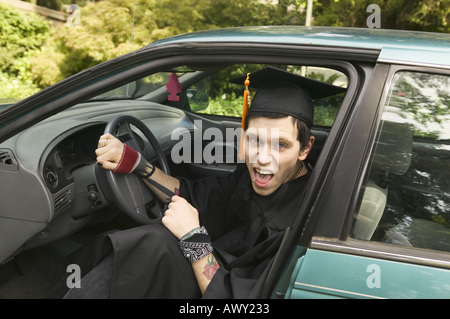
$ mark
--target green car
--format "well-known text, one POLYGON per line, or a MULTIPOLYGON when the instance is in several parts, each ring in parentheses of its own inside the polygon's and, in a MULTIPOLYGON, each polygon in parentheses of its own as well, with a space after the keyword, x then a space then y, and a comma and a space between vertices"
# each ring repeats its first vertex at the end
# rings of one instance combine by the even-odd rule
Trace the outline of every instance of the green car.
POLYGON ((343 87, 346 92, 314 101, 315 113, 312 130, 316 140, 306 163, 312 170, 307 190, 299 200, 295 220, 287 232, 264 284, 261 297, 270 299, 379 298, 450 298, 450 35, 445 34, 373 29, 275 26, 231 28, 192 33, 164 39, 141 49, 86 70, 0 111, 0 298, 47 298, 62 276, 70 272, 68 256, 100 234, 111 229, 125 229, 150 222, 160 217, 164 209, 151 192, 109 175, 99 173, 94 151, 99 137, 122 115, 132 116, 132 130, 120 132, 135 136, 134 140, 149 161, 158 160, 164 170, 174 175, 192 178, 228 174, 237 168, 239 143, 226 137, 241 126, 243 87, 229 80, 268 65, 343 87), (180 153, 180 139, 187 137, 196 153, 180 153), (155 139, 148 138, 149 128, 155 139))

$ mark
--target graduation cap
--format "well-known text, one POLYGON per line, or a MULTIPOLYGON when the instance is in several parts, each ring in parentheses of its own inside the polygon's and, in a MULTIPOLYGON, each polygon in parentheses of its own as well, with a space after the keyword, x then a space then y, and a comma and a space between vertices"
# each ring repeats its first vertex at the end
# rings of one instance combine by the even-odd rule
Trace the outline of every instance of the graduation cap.
MULTIPOLYGON (((335 95, 346 91, 346 89, 285 71, 274 67, 269 67, 247 74, 248 76, 230 80, 234 84, 243 84, 247 87, 244 92, 244 105, 242 121, 242 129, 245 130, 245 122, 247 115, 256 112, 274 113, 283 114, 299 119, 304 122, 310 127, 312 127, 314 111, 312 100, 335 95), (257 90, 250 105, 248 94, 248 87, 256 88, 257 90)), ((242 160, 243 152, 242 148, 243 138, 241 138, 241 148, 239 156, 242 160)))

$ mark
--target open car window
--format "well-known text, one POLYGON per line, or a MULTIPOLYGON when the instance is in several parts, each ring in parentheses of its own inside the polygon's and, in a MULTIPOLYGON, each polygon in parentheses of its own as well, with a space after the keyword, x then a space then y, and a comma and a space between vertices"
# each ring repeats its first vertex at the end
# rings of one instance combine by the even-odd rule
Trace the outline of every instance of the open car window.
MULTIPOLYGON (((268 64, 232 64, 234 65, 206 66, 180 66, 149 75, 90 99, 90 101, 116 100, 123 99, 133 99, 144 100, 164 104, 201 115, 206 116, 210 115, 234 118, 240 118, 242 114, 242 100, 244 85, 233 84, 230 80, 269 66, 268 64)), ((347 77, 342 73, 334 69, 309 66, 283 65, 270 65, 284 70, 338 86, 347 87, 347 77)), ((315 111, 314 126, 331 127, 345 93, 335 96, 314 100, 315 111)), ((250 88, 250 95, 254 94, 254 90, 250 88)))
MULTIPOLYGON (((192 86, 192 92, 202 92, 209 97, 207 107, 193 111, 204 114, 238 117, 242 117, 242 97, 244 89, 244 85, 238 85, 230 83, 229 79, 240 77, 245 74, 253 72, 268 66, 268 65, 255 64, 253 65, 235 65, 225 68, 192 86)), ((273 66, 297 74, 342 87, 347 87, 347 77, 342 73, 338 71, 326 68, 286 65, 271 65, 273 66)), ((338 109, 342 101, 344 94, 335 96, 314 100, 315 111, 314 122, 314 126, 325 126, 330 127, 334 121, 338 109)), ((250 95, 254 94, 255 90, 250 88, 250 95)))

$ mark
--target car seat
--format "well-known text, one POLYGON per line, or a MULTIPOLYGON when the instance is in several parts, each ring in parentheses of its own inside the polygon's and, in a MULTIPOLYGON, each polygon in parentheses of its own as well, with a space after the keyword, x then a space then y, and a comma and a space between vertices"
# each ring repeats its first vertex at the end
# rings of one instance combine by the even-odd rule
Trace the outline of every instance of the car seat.
POLYGON ((353 238, 364 240, 370 240, 376 229, 382 216, 386 206, 388 192, 389 180, 389 175, 401 175, 405 174, 411 164, 412 148, 412 131, 410 125, 406 123, 395 122, 383 120, 380 126, 380 132, 376 141, 372 155, 372 165, 365 185, 359 210, 357 214, 353 230, 353 238))

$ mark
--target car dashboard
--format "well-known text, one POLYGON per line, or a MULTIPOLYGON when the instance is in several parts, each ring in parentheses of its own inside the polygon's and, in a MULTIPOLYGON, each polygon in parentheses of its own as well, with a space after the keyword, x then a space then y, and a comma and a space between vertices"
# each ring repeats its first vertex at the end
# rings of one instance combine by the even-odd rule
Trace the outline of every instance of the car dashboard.
POLYGON ((95 124, 73 129, 74 133, 70 131, 62 136, 62 140, 53 147, 49 147, 49 152, 44 152, 43 161, 42 175, 49 190, 53 195, 73 182, 73 177, 72 172, 78 168, 92 164, 95 160, 95 150, 97 146, 96 140, 103 133, 105 125, 101 124, 95 124))
MULTIPOLYGON (((148 126, 158 141, 164 153, 168 155, 176 141, 171 139, 172 131, 176 128, 185 128, 191 131, 195 127, 183 111, 170 107, 146 101, 110 101, 108 102, 91 102, 78 105, 51 117, 33 126, 0 144, 0 189, 0 263, 23 250, 40 246, 75 232, 87 225, 95 213, 109 206, 103 196, 96 179, 96 150, 99 137, 103 134, 107 123, 116 117, 124 114, 131 115, 139 119, 148 126)), ((135 131, 138 142, 146 159, 151 160, 155 158, 155 153, 149 143, 139 131, 135 131)))

